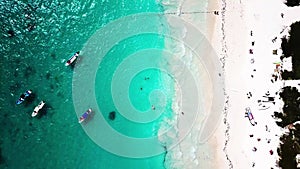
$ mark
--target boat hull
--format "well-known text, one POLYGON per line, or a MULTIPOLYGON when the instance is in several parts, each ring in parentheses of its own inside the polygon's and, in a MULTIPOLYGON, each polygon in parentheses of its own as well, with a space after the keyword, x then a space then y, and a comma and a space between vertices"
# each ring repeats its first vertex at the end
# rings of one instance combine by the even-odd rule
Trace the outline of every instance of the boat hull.
POLYGON ((42 100, 34 109, 34 111, 33 111, 31 116, 33 117, 37 116, 39 112, 43 107, 45 104, 44 100, 43 102, 42 100))
POLYGON ((74 63, 74 61, 78 58, 79 54, 79 52, 76 52, 72 57, 68 59, 68 60, 65 64, 65 66, 68 66, 74 63))
POLYGON ((20 104, 24 102, 27 97, 29 97, 32 92, 31 90, 27 90, 26 92, 22 94, 18 100, 17 99, 16 104, 20 104), (23 94, 23 98, 22 96, 23 94))
POLYGON ((88 109, 84 114, 83 113, 79 119, 78 123, 81 123, 85 121, 88 117, 92 111, 91 107, 90 109, 88 109))

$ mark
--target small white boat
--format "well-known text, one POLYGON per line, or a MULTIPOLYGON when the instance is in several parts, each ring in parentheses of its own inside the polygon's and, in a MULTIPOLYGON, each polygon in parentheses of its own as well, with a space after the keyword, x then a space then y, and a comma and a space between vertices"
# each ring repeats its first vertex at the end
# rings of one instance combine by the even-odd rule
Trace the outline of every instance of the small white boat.
POLYGON ((87 119, 89 115, 92 111, 92 110, 90 107, 84 114, 83 113, 81 117, 80 117, 78 122, 81 123, 87 119))
POLYGON ((42 100, 34 109, 34 111, 32 113, 32 117, 36 117, 34 116, 38 115, 39 111, 42 109, 45 104, 44 100, 43 102, 42 100))
POLYGON ((71 58, 69 58, 65 64, 65 66, 69 66, 70 65, 77 59, 79 55, 79 51, 78 51, 75 53, 74 54, 71 58))

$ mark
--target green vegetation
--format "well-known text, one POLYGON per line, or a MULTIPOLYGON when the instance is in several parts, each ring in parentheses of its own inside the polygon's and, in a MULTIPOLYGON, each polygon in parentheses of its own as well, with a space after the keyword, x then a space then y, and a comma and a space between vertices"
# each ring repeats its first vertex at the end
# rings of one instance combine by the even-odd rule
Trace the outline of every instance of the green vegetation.
POLYGON ((300 154, 300 144, 299 146, 300 140, 300 124, 296 124, 298 125, 295 125, 295 129, 291 129, 289 133, 282 136, 281 136, 280 140, 282 143, 278 149, 277 151, 279 156, 280 156, 279 166, 283 169, 295 169, 297 168, 296 157, 297 154, 300 154))
MULTIPOLYGON (((291 29, 289 33, 290 35, 289 39, 286 38, 288 37, 283 37, 282 40, 281 46, 283 53, 283 57, 282 55, 281 59, 286 58, 291 56, 292 57, 292 61, 293 69, 291 72, 287 71, 286 70, 282 72, 282 77, 284 80, 295 79, 300 79, 300 50, 299 46, 300 42, 300 22, 296 22, 291 25, 291 29)), ((298 0, 299 3, 300 0, 298 0)))
POLYGON ((287 6, 292 7, 300 5, 300 0, 287 0, 285 3, 287 6))
MULTIPOLYGON (((279 165, 282 169, 295 169, 297 168, 296 157, 297 154, 300 154, 300 145, 299 147, 300 139, 300 124, 296 124, 290 131, 288 134, 283 134, 280 138, 281 143, 277 151, 280 158, 279 165)), ((289 87, 284 87, 281 93, 280 92, 280 96, 283 100, 284 104, 282 113, 275 112, 274 114, 276 118, 280 120, 280 121, 275 122, 281 127, 285 127, 300 120, 300 107, 299 109, 300 101, 300 94, 297 89, 298 88, 287 86, 289 87)))
POLYGON ((297 121, 300 121, 300 110, 299 106, 300 104, 300 94, 297 89, 298 88, 292 87, 284 87, 282 93, 281 91, 280 96, 283 100, 284 101, 283 112, 281 113, 276 112, 274 113, 275 117, 281 120, 276 122, 280 127, 284 127, 288 125, 297 121))

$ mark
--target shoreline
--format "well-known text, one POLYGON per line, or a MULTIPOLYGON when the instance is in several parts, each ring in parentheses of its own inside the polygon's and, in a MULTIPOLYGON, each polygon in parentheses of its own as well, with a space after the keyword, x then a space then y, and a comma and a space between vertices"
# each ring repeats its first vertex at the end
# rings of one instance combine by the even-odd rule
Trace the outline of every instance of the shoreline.
MULTIPOLYGON (((214 133, 217 127, 220 127, 221 119, 214 116, 210 117, 206 114, 204 117, 202 114, 195 120, 195 124, 187 136, 174 148, 168 151, 166 158, 166 165, 172 168, 211 168, 215 166, 215 156, 217 156, 214 148, 218 142, 215 137, 210 135, 210 131, 205 131, 206 127, 214 133), (217 119, 218 126, 211 125, 209 120, 212 120, 217 119), (202 140, 208 138, 208 140, 202 140)), ((204 103, 202 111, 212 113, 209 111, 215 111, 220 106, 213 106, 213 97, 218 101, 217 96, 209 93, 216 93, 216 91, 222 93, 223 87, 217 87, 223 84, 217 84, 223 71, 216 68, 220 65, 219 58, 212 59, 208 57, 203 59, 199 63, 194 60, 188 49, 180 49, 179 51, 175 51, 175 56, 183 60, 186 64, 195 69, 196 74, 200 72, 205 72, 209 74, 206 78, 200 78, 196 83, 207 87, 203 87, 203 101, 199 101, 204 103), (216 84, 215 85, 211 84, 213 79, 216 84), (209 63, 206 65, 199 66, 204 63, 209 63), (207 67, 211 72, 206 72, 207 67)), ((170 5, 176 9, 172 10, 184 13, 178 17, 193 25, 202 33, 203 37, 211 43, 213 36, 218 33, 214 31, 217 24, 215 23, 218 18, 220 18, 220 14, 216 15, 212 12, 219 8, 217 3, 207 3, 205 9, 197 10, 202 14, 184 14, 193 11, 195 12, 200 3, 195 0, 192 0, 184 4, 170 5)), ((184 122, 186 115, 181 114, 177 109, 181 105, 175 105, 174 109, 176 116, 175 122, 177 130, 176 132, 181 138, 183 135, 185 130, 185 126, 184 122)), ((178 29, 175 29, 174 33, 181 34, 182 32, 184 40, 192 40, 197 43, 196 37, 188 37, 192 35, 185 35, 188 30, 178 23, 171 20, 168 23, 178 29), (183 30, 177 28, 184 28, 183 30)), ((199 50, 201 47, 203 56, 214 55, 210 51, 203 50, 210 47, 208 44, 203 44, 198 42, 192 50, 199 50), (196 46, 198 45, 205 45, 203 46, 196 46)), ((170 48, 170 46, 176 49, 176 43, 174 44, 166 42, 166 46, 170 48)), ((174 13, 169 9, 168 7, 166 13, 174 13)), ((161 138, 162 142, 173 137, 168 138, 161 138)), ((182 100, 175 100, 176 104, 182 100)), ((197 40, 201 42, 201 37, 197 40)))
MULTIPOLYGON (((223 47, 222 36, 222 31, 219 30, 222 26, 222 22, 223 18, 222 13, 222 2, 216 1, 208 1, 207 11, 215 11, 219 13, 209 13, 205 16, 207 16, 207 28, 206 35, 208 39, 213 46, 218 55, 220 60, 221 60, 223 54, 222 51, 223 47)), ((223 156, 224 152, 223 151, 223 145, 224 145, 223 141, 225 141, 225 129, 223 128, 224 112, 222 114, 221 122, 216 129, 213 135, 209 140, 208 145, 212 148, 214 153, 213 154, 214 164, 210 167, 215 168, 224 168, 224 164, 226 164, 226 160, 223 156)), ((225 102, 226 98, 226 95, 225 98, 224 103, 224 107, 226 106, 225 102)), ((225 75, 224 68, 223 71, 223 76, 225 75)), ((221 62, 222 66, 225 64, 221 62)), ((223 111, 226 111, 225 108, 223 111)), ((226 88, 226 83, 225 86, 226 88)))
MULTIPOLYGON (((250 2, 243 2, 223 1, 218 3, 212 2, 208 2, 207 11, 219 11, 219 16, 212 13, 206 13, 207 22, 204 29, 201 25, 201 20, 196 15, 192 16, 179 16, 183 19, 195 25, 199 30, 203 31, 206 37, 212 44, 223 65, 223 72, 225 76, 225 87, 224 91, 225 97, 225 104, 222 116, 222 121, 219 125, 214 134, 209 140, 205 146, 195 143, 191 146, 193 150, 191 154, 186 154, 181 150, 174 160, 182 160, 186 163, 191 163, 197 161, 194 166, 189 166, 189 168, 196 168, 202 166, 210 166, 210 168, 278 168, 277 164, 279 159, 277 152, 280 142, 279 138, 285 131, 275 123, 276 119, 273 118, 274 111, 282 111, 283 103, 278 94, 282 87, 285 86, 285 81, 274 79, 274 75, 280 77, 279 73, 275 71, 276 67, 275 63, 280 62, 281 50, 281 42, 280 38, 287 34, 289 26, 295 21, 300 20, 296 17, 300 10, 300 7, 288 8, 281 0, 262 2, 257 0, 250 2), (253 127, 245 116, 245 108, 249 106, 258 124, 253 127), (184 155, 192 155, 194 161, 187 161, 180 158, 184 155), (267 97, 274 98, 274 103, 270 101, 265 101, 267 97), (267 7, 271 2, 275 8, 270 9, 267 7), (272 54, 273 50, 276 50, 277 54, 272 54)), ((180 4, 180 10, 194 9, 195 6, 190 7, 180 4)), ((190 146, 184 145, 185 149, 190 146)))
MULTIPOLYGON (((207 38, 214 44, 216 43, 213 43, 216 35, 218 32, 216 30, 218 27, 218 22, 220 17, 221 19, 221 4, 217 1, 208 1, 207 10, 207 11, 211 12, 206 14, 207 26, 206 30, 207 38), (213 11, 219 12, 217 13, 219 14, 214 14, 213 11)), ((216 46, 218 46, 217 44, 216 46)))

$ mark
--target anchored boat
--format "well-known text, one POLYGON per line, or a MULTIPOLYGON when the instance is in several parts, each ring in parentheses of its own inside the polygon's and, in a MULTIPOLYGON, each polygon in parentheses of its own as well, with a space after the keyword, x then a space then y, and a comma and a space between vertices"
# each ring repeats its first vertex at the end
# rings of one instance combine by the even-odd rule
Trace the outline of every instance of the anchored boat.
POLYGON ((32 113, 32 117, 33 117, 37 116, 39 112, 43 107, 45 104, 44 100, 43 102, 42 100, 34 109, 34 111, 32 113))
POLYGON ((92 110, 90 107, 86 112, 81 115, 81 117, 80 117, 78 122, 81 123, 86 120, 92 111, 92 110))
POLYGON ((16 102, 16 104, 20 104, 23 103, 24 100, 28 97, 29 97, 32 92, 31 90, 27 90, 25 93, 21 94, 19 98, 16 102))
POLYGON ((71 58, 69 58, 65 64, 65 66, 68 66, 72 64, 73 62, 74 64, 74 61, 78 58, 79 54, 79 51, 78 51, 75 53, 74 54, 71 58))

